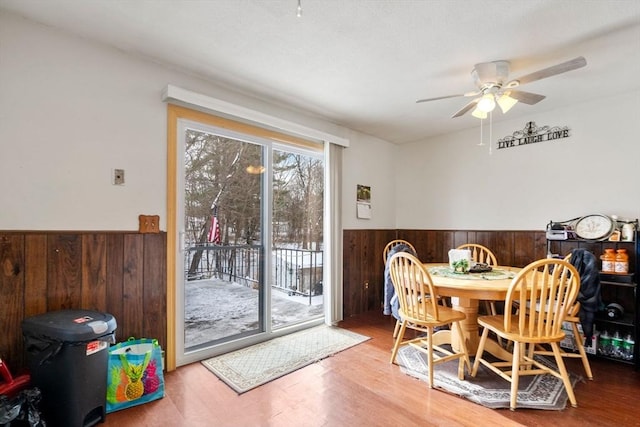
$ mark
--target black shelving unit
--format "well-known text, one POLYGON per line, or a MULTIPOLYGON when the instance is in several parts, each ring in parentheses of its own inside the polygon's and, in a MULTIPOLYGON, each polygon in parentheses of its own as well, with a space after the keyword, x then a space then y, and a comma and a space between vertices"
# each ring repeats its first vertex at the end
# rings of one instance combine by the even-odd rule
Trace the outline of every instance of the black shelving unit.
MULTIPOLYGON (((554 255, 567 256, 574 248, 583 248, 591 252, 599 259, 606 248, 619 249, 626 249, 629 257, 629 274, 621 274, 601 273, 601 294, 603 303, 602 310, 597 313, 595 326, 599 334, 606 330, 611 335, 617 331, 623 336, 631 334, 635 342, 632 361, 601 354, 593 354, 589 356, 606 358, 622 363, 633 365, 636 369, 640 369, 640 300, 637 289, 640 281, 639 262, 640 245, 638 227, 638 222, 636 218, 634 235, 633 241, 611 241, 607 240, 593 241, 576 238, 574 234, 569 231, 566 239, 559 239, 547 238, 547 252, 554 255), (605 310, 608 303, 619 303, 624 309, 624 315, 618 319, 608 317, 605 310)), ((571 223, 562 223, 567 225, 568 230, 571 230, 571 223)))

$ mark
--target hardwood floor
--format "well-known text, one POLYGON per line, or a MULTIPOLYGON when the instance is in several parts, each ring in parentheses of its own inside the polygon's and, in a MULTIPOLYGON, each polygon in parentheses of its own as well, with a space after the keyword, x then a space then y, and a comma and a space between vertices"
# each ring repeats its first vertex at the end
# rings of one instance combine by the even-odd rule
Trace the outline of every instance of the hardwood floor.
MULTIPOLYGON (((575 390, 579 408, 567 407, 564 411, 520 410, 491 410, 438 390, 430 390, 424 383, 401 373, 398 366, 389 364, 393 325, 391 319, 375 311, 345 320, 340 326, 371 337, 368 341, 243 394, 238 395, 198 362, 166 374, 166 397, 157 401, 109 414, 103 426, 123 427, 132 426, 187 426, 191 427, 210 426, 457 426, 546 426, 550 425, 575 426, 640 426, 640 407, 636 398, 640 390, 640 373, 629 366, 598 359, 591 361, 595 380, 576 384, 575 390)), ((568 369, 582 374, 578 359, 567 360, 568 369)))

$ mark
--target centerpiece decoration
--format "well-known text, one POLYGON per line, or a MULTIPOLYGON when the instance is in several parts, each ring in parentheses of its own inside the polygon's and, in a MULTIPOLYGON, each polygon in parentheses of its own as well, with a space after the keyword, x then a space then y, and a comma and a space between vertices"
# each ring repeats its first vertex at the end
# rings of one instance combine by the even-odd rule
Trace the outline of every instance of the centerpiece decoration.
POLYGON ((452 249, 448 251, 449 261, 449 265, 452 272, 459 274, 468 274, 471 267, 471 251, 467 249, 452 249))

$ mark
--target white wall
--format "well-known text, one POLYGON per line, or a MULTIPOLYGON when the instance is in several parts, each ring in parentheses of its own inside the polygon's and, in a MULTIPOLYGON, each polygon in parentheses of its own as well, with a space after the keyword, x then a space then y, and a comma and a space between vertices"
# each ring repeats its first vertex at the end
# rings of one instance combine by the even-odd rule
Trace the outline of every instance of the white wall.
POLYGON ((359 133, 353 132, 349 135, 351 146, 343 152, 343 184, 342 189, 343 229, 394 229, 396 216, 395 184, 396 172, 393 167, 394 160, 399 147, 379 139, 359 133), (356 192, 358 184, 371 186, 371 219, 358 219, 356 215, 356 192))
POLYGON ((390 168, 386 167, 391 156, 389 144, 312 117, 249 97, 192 76, 90 41, 72 36, 8 13, 0 13, 0 207, 0 230, 137 230, 139 214, 157 214, 161 216, 161 229, 166 230, 166 106, 161 100, 161 90, 171 84, 231 102, 332 134, 352 139, 352 147, 344 150, 345 184, 343 195, 350 201, 345 207, 343 223, 350 228, 394 228, 395 215, 390 198, 393 194, 390 168), (355 185, 359 184, 372 185, 377 208, 371 221, 355 221, 355 185), (112 168, 125 169, 125 186, 111 185, 112 168))
MULTIPOLYGON (((13 14, 0 14, 0 230, 137 230, 139 214, 160 214, 162 230, 166 229, 166 106, 161 100, 161 91, 169 83, 350 139, 352 145, 343 151, 342 224, 345 229, 433 228, 438 229, 542 229, 550 219, 561 220, 593 212, 600 212, 634 218, 640 217, 639 165, 640 147, 635 130, 640 110, 640 93, 636 92, 530 117, 540 126, 570 126, 571 138, 488 152, 487 147, 477 147, 480 127, 423 142, 400 146, 238 93, 173 69, 27 21, 13 14), (357 220, 355 210, 356 188, 359 183, 372 187, 372 220, 357 220), (126 169, 126 186, 111 185, 111 169, 126 169)), ((507 121, 493 127, 494 141, 524 127, 523 121, 507 121)))
MULTIPOLYGON (((550 220, 566 220, 591 213, 601 213, 630 218, 640 218, 640 144, 636 130, 640 116, 640 91, 578 105, 569 108, 533 115, 525 121, 512 120, 493 125, 493 141, 498 140, 524 128, 527 121, 535 121, 537 126, 569 126, 571 137, 492 151, 490 156, 487 146, 478 146, 481 127, 401 147, 396 158, 397 228, 464 229, 542 230, 550 220)), ((487 140, 489 131, 486 124, 483 129, 487 140)), ((513 108, 528 108, 525 104, 513 108)))

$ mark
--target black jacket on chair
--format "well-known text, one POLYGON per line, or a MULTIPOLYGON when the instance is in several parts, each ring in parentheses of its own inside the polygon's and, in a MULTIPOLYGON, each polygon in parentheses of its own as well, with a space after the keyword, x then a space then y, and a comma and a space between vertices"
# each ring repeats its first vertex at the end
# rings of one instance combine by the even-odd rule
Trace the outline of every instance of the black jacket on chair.
POLYGON ((593 334, 593 326, 595 315, 601 305, 601 288, 598 264, 594 254, 582 248, 572 249, 570 263, 575 267, 579 274, 581 282, 579 294, 577 300, 581 306, 579 316, 587 344, 591 343, 591 338, 593 334))

